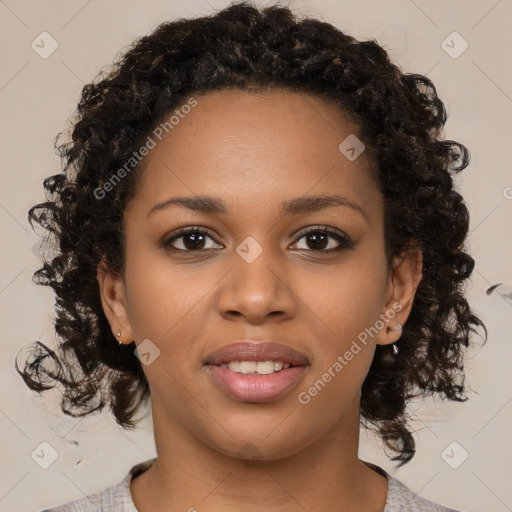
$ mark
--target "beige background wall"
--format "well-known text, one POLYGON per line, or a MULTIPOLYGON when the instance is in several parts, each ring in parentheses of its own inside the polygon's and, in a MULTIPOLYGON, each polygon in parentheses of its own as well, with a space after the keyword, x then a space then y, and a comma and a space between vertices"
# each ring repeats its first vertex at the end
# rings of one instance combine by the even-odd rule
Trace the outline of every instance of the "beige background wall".
MULTIPOLYGON (((206 14, 229 3, 223 0, 67 1, 42 1, 0 0, 0 73, 1 151, 0 220, 2 249, 0 253, 0 309, 2 332, 2 352, 0 376, 0 511, 30 512, 96 492, 121 480, 132 465, 155 455, 150 418, 134 432, 121 432, 107 412, 78 420, 61 414, 56 390, 41 397, 27 389, 12 365, 19 350, 38 338, 53 347, 56 341, 52 331, 53 300, 50 289, 33 285, 30 278, 40 263, 32 249, 38 240, 26 221, 28 207, 43 200, 42 178, 60 171, 59 158, 53 154, 53 137, 67 127, 67 120, 75 109, 82 86, 113 60, 119 50, 163 21, 173 18, 206 14), (45 470, 35 463, 30 454, 43 442, 49 442, 59 454, 55 463, 45 470), (44 60, 30 45, 45 30, 58 44, 56 51, 44 60)), ((477 263, 468 291, 471 305, 489 327, 489 340, 482 350, 473 349, 467 362, 468 402, 459 405, 432 399, 414 410, 417 452, 413 461, 395 473, 376 439, 363 434, 360 457, 379 464, 422 496, 463 511, 512 511, 512 488, 510 484, 512 397, 511 375, 512 309, 512 183, 511 160, 512 78, 510 53, 512 49, 512 2, 508 0, 453 1, 387 0, 296 0, 287 4, 298 11, 315 15, 361 39, 376 38, 405 71, 424 73, 434 81, 450 115, 444 136, 463 142, 472 151, 472 163, 456 181, 472 212, 470 249, 477 263), (450 50, 455 56, 467 40, 468 48, 455 59, 443 49, 442 42, 454 31, 458 32, 450 50), (497 282, 506 283, 489 296, 484 291, 497 282)))

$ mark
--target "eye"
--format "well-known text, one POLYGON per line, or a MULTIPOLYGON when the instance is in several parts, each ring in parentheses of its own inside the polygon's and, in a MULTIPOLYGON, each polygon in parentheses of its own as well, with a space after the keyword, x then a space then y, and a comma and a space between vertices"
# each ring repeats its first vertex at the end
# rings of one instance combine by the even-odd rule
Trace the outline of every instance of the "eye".
POLYGON ((207 239, 214 240, 214 238, 208 234, 208 232, 198 227, 188 227, 180 229, 171 237, 163 241, 162 245, 165 247, 169 247, 169 246, 177 251, 186 252, 199 252, 209 248, 204 246, 207 239), (183 248, 175 247, 174 242, 180 240, 180 244, 183 248))
MULTIPOLYGON (((310 244, 313 248, 313 252, 328 252, 339 251, 343 249, 352 247, 352 243, 349 237, 326 226, 318 226, 301 231, 299 234, 299 241, 303 238, 307 240, 306 244, 310 244), (325 248, 329 246, 329 238, 337 240, 339 246, 332 248, 325 248)), ((306 249, 298 249, 301 250, 308 250, 306 246, 306 249)))
MULTIPOLYGON (((317 226, 301 231, 298 235, 298 241, 306 239, 313 249, 303 248, 298 249, 303 250, 321 253, 339 251, 353 246, 349 237, 326 226, 317 226), (337 247, 329 248, 329 239, 334 239, 339 243, 337 247)), ((192 253, 201 252, 209 249, 222 248, 221 244, 213 244, 215 247, 204 247, 207 243, 208 239, 216 242, 215 238, 211 235, 207 231, 196 226, 193 226, 185 228, 181 228, 170 237, 162 242, 163 247, 169 247, 176 251, 192 253), (181 243, 177 244, 178 240, 181 243)))

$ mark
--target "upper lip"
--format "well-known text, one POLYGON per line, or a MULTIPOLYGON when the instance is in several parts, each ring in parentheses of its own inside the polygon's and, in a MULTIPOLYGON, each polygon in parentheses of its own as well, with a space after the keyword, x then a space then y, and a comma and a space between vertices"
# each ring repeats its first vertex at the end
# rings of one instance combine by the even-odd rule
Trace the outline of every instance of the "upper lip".
POLYGON ((232 361, 280 361, 291 365, 300 366, 310 364, 305 354, 285 345, 276 342, 264 341, 255 342, 244 340, 219 348, 208 355, 204 364, 215 365, 219 365, 222 363, 228 363, 232 361))

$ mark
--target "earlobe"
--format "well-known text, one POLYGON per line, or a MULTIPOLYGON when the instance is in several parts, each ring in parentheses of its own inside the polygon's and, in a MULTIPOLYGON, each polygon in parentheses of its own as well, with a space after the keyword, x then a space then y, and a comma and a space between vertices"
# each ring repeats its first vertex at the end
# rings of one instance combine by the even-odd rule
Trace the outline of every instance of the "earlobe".
POLYGON ((111 328, 112 332, 119 343, 131 343, 133 340, 133 336, 127 310, 126 303, 125 286, 121 275, 112 273, 105 269, 105 265, 99 264, 97 270, 97 279, 99 284, 100 294, 103 310, 111 328))

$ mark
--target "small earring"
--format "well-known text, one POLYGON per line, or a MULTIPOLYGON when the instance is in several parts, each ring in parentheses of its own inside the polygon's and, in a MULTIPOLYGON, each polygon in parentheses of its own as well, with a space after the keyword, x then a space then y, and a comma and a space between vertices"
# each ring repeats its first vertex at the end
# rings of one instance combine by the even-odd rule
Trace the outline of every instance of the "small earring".
MULTIPOLYGON (((398 352, 398 347, 393 342, 393 353, 395 356, 398 352)), ((398 326, 392 327, 390 328, 394 329, 397 329, 401 331, 402 330, 402 326, 398 321, 398 326)))
MULTIPOLYGON (((119 331, 118 330, 117 336, 120 337, 121 336, 121 332, 119 331)), ((118 340, 119 345, 123 344, 122 343, 122 342, 118 340)))
POLYGON ((389 324, 388 329, 397 330, 402 330, 402 325, 398 322, 397 321, 397 325, 393 326, 394 325, 390 325, 389 324))

